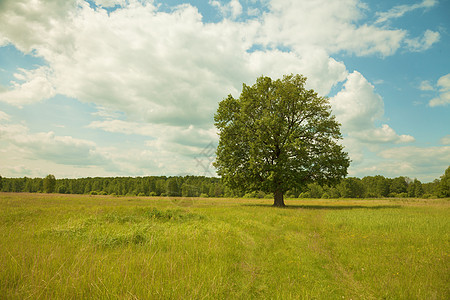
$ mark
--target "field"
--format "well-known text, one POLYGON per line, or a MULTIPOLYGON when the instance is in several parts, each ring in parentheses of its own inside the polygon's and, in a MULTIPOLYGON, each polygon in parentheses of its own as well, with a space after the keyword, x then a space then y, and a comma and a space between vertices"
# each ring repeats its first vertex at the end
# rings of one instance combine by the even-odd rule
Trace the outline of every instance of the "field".
POLYGON ((287 200, 285 209, 270 207, 271 200, 241 199, 178 199, 160 198, 0 193, 0 299, 7 299, 235 299, 450 299, 450 200, 385 199, 373 200, 287 200))

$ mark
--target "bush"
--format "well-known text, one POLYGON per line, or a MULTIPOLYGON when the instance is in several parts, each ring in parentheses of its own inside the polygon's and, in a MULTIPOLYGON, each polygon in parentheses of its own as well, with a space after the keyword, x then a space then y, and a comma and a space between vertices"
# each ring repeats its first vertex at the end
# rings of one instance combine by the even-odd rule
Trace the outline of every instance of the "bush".
POLYGON ((247 193, 242 197, 245 198, 256 198, 256 192, 249 192, 251 193, 247 193))
POLYGON ((204 193, 201 193, 199 197, 202 198, 208 198, 208 195, 204 193))
POLYGON ((295 194, 294 194, 290 192, 286 193, 285 197, 288 198, 296 198, 295 194))
POLYGON ((153 197, 158 195, 155 193, 157 192, 150 192, 149 196, 153 197))
POLYGON ((141 193, 138 194, 139 197, 142 197, 147 196, 145 194, 141 192, 141 193))
POLYGON ((308 192, 302 192, 299 196, 299 198, 311 198, 310 193, 308 192))
POLYGON ((92 191, 88 194, 93 195, 98 195, 97 191, 92 191))
POLYGON ((428 194, 424 194, 422 197, 425 199, 428 199, 437 198, 436 195, 431 194, 427 193, 428 194))
POLYGON ((255 194, 256 198, 257 198, 261 199, 265 197, 265 193, 263 191, 260 191, 256 192, 256 196, 255 194))

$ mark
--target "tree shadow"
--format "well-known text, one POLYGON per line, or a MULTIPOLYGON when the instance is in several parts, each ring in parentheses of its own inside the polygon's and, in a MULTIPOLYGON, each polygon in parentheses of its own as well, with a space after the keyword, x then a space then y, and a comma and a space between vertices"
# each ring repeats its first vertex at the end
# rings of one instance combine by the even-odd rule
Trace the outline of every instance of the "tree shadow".
POLYGON ((365 206, 361 205, 338 205, 334 206, 330 205, 288 205, 284 207, 275 207, 270 204, 242 204, 242 206, 259 207, 275 208, 288 209, 294 209, 317 210, 341 210, 364 209, 374 209, 372 210, 381 209, 398 209, 403 207, 400 205, 369 205, 365 206))

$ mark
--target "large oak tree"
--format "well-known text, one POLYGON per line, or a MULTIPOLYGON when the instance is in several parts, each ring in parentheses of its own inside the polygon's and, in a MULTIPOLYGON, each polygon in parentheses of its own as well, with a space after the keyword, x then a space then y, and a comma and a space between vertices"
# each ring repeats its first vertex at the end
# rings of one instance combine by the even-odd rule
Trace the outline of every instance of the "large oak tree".
POLYGON ((299 75, 289 75, 277 80, 261 76, 252 87, 244 84, 241 96, 237 100, 230 95, 219 103, 219 107, 215 116, 215 123, 220 137, 215 164, 218 173, 230 187, 239 189, 243 191, 260 190, 274 194, 274 206, 284 206, 283 194, 292 188, 312 182, 325 183, 334 183, 346 175, 350 161, 347 154, 338 142, 342 137, 340 131, 339 124, 331 113, 331 107, 327 98, 318 96, 316 92, 305 88, 306 77, 299 75))

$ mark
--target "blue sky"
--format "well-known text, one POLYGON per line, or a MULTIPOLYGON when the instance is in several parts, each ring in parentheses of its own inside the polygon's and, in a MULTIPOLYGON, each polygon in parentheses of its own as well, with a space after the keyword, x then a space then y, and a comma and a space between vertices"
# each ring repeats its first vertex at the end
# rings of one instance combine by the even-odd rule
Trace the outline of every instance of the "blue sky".
POLYGON ((52 173, 57 177, 172 175, 213 175, 211 147, 219 141, 212 120, 218 104, 229 93, 238 98, 243 83, 252 84, 260 74, 279 79, 283 74, 298 73, 308 77, 307 86, 330 98, 334 115, 342 125, 343 142, 352 160, 349 176, 383 175, 388 177, 407 176, 426 182, 439 178, 450 164, 450 2, 441 0, 389 1, 326 0, 206 0, 202 1, 72 0, 5 0, 0 3, 0 175, 4 177, 42 177, 52 173))

